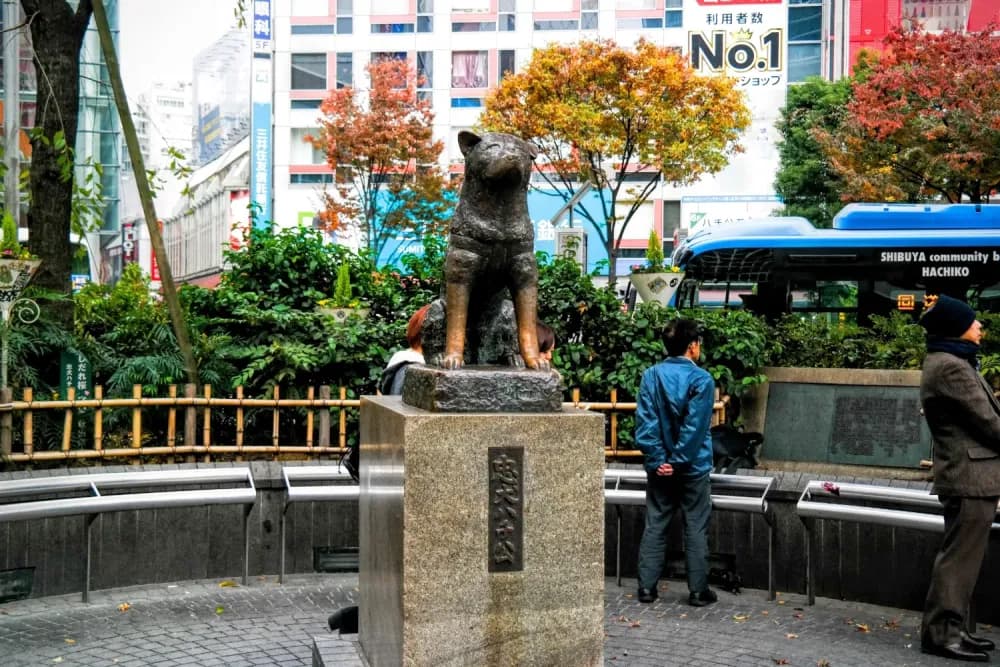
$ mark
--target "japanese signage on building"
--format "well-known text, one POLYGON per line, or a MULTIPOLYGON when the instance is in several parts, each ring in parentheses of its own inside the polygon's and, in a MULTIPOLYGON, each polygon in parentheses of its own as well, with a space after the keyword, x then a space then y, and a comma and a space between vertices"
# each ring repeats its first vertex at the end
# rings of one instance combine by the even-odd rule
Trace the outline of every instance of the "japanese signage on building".
POLYGON ((138 230, 135 222, 125 222, 121 224, 122 240, 122 265, 136 262, 138 258, 138 230))
POLYGON ((251 162, 250 179, 250 194, 256 213, 255 225, 262 228, 273 218, 272 205, 272 164, 273 160, 272 109, 273 73, 271 0, 254 0, 252 32, 253 48, 251 74, 251 130, 250 153, 251 162))

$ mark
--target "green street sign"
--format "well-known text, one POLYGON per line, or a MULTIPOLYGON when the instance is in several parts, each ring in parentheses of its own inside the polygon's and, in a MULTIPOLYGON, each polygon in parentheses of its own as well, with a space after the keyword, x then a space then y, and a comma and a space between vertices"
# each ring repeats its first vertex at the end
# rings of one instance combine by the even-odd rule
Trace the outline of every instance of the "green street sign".
POLYGON ((89 399, 93 397, 93 387, 92 368, 88 359, 81 353, 72 349, 62 351, 60 361, 60 394, 63 399, 68 399, 68 391, 69 387, 75 388, 75 399, 89 399))

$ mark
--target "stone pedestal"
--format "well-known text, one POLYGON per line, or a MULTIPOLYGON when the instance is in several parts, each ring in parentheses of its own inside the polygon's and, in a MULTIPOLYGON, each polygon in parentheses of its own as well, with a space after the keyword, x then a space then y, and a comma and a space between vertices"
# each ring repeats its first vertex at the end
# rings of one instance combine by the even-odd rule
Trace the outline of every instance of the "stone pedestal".
POLYGON ((539 414, 507 413, 433 413, 404 404, 397 396, 362 398, 361 417, 360 582, 360 645, 372 667, 407 665, 569 665, 603 665, 603 468, 603 416, 578 410, 539 414))

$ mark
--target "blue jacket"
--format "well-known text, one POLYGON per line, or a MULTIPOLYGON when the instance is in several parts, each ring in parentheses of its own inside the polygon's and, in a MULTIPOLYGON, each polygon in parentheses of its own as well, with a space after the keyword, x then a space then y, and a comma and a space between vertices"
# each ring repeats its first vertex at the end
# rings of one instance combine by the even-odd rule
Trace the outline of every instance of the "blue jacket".
POLYGON ((698 477, 711 471, 713 466, 713 449, 710 430, 714 404, 714 381, 710 374, 685 357, 670 357, 646 370, 642 376, 636 410, 636 445, 644 453, 646 470, 653 473, 662 463, 670 463, 675 469, 675 473, 685 477, 698 477))

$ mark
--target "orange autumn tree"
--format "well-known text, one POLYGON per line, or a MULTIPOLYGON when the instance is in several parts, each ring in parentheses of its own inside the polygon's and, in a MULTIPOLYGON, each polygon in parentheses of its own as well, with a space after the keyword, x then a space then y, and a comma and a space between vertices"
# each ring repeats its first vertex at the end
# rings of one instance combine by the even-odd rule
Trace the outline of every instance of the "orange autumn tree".
POLYGON ((833 169, 841 176, 845 187, 841 196, 847 201, 926 201, 931 200, 987 202, 1000 185, 1000 41, 991 35, 995 26, 978 33, 962 34, 948 31, 938 34, 898 29, 885 38, 886 51, 863 81, 856 84, 842 124, 836 133, 817 131, 816 136, 833 169))
POLYGON ((694 71, 687 60, 674 50, 640 40, 633 49, 622 49, 612 41, 600 40, 537 49, 524 71, 506 76, 489 96, 480 122, 488 130, 509 132, 536 143, 544 157, 535 163, 545 185, 568 201, 582 182, 590 181, 600 196, 600 220, 580 206, 576 212, 592 223, 609 255, 609 284, 615 285, 617 249, 632 218, 661 181, 676 185, 690 184, 727 166, 730 155, 741 150, 738 139, 751 120, 743 98, 730 79, 719 76, 703 76, 694 71))
POLYGON ((373 62, 367 69, 371 82, 368 91, 349 87, 331 90, 321 106, 320 128, 316 136, 306 137, 318 150, 322 150, 334 174, 335 191, 322 193, 325 209, 319 215, 328 229, 335 230, 353 222, 359 226, 367 247, 375 261, 384 264, 393 262, 404 245, 400 244, 393 253, 387 252, 388 243, 395 239, 416 240, 444 234, 454 201, 448 181, 437 162, 444 145, 432 137, 433 114, 430 101, 418 99, 418 80, 413 67, 403 59, 387 58, 373 62))

